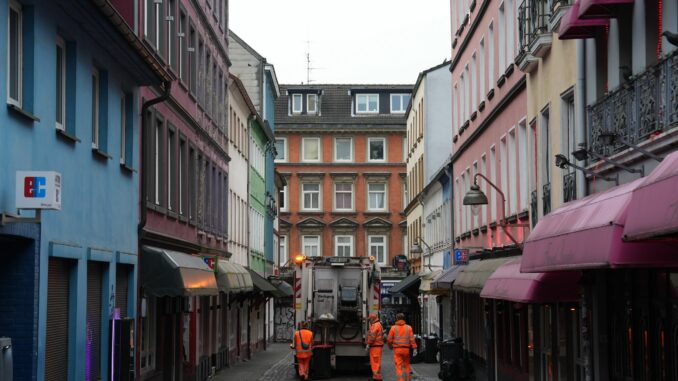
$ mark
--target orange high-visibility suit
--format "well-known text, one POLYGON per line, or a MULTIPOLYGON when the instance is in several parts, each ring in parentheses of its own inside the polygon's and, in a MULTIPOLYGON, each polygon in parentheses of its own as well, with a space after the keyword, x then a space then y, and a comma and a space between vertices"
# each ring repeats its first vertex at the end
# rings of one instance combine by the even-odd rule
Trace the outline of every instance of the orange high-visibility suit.
POLYGON ((388 335, 387 340, 389 347, 393 349, 394 355, 394 360, 396 371, 397 381, 411 380, 410 367, 410 348, 417 349, 412 327, 406 324, 404 320, 398 320, 391 328, 388 335))
POLYGON ((383 328, 380 321, 379 323, 378 319, 375 323, 371 324, 367 337, 367 343, 369 347, 369 353, 370 363, 373 375, 373 380, 382 380, 381 365, 382 350, 384 343, 383 328))
POLYGON ((295 332, 292 346, 295 350, 296 354, 298 369, 298 373, 302 380, 309 380, 309 367, 312 354, 313 332, 307 329, 300 329, 295 332))

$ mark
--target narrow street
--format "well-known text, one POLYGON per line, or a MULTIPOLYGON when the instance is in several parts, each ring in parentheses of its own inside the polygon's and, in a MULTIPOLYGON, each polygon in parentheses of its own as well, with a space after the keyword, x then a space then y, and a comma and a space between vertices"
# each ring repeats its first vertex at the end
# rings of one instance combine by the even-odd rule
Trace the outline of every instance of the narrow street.
MULTIPOLYGON (((297 380, 294 367, 293 352, 286 343, 273 343, 266 351, 258 353, 251 361, 238 363, 230 368, 226 368, 215 375, 211 380, 218 381, 293 381, 297 380)), ((412 364, 413 380, 430 381, 437 381, 438 364, 417 363, 419 364, 412 364)), ((382 369, 384 381, 395 381, 396 377, 392 359, 392 351, 385 347, 382 358, 382 369)), ((330 380, 341 381, 364 381, 370 379, 370 373, 343 373, 335 374, 330 380)))

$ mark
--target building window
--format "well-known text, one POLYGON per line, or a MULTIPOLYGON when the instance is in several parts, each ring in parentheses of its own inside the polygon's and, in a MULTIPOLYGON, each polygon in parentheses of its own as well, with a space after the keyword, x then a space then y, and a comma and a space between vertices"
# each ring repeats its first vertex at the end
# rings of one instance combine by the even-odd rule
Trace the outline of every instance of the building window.
POLYGON ((100 125, 99 121, 100 105, 99 99, 100 89, 99 73, 98 69, 94 68, 92 72, 91 82, 92 116, 92 121, 91 119, 92 127, 92 148, 98 149, 100 145, 100 125))
POLYGON ((279 237, 279 266, 284 267, 288 262, 287 236, 283 236, 285 235, 279 237))
POLYGON ((386 264, 388 258, 386 258, 386 236, 380 235, 372 235, 368 237, 369 251, 369 255, 375 258, 376 262, 380 264, 386 264))
POLYGON ((141 309, 141 322, 140 326, 141 330, 140 335, 140 373, 144 374, 155 369, 156 331, 156 321, 155 317, 156 313, 156 299, 153 297, 142 298, 141 309))
POLYGON ((161 177, 161 148, 162 136, 163 122, 160 120, 156 120, 156 123, 154 131, 154 140, 153 144, 154 148, 153 154, 154 164, 154 202, 156 205, 160 205, 161 177))
POLYGON ((303 210, 320 210, 320 183, 303 183, 302 186, 303 210))
POLYGON ((187 19, 185 12, 182 10, 180 10, 177 38, 178 70, 179 78, 183 81, 187 81, 187 74, 188 66, 186 60, 186 54, 188 50, 188 45, 186 41, 187 19))
POLYGON ((57 36, 56 47, 56 128, 60 130, 65 130, 66 106, 66 45, 64 41, 61 37, 57 36))
MULTIPOLYGON (((185 209, 187 201, 186 185, 187 181, 186 175, 187 171, 186 150, 186 141, 184 137, 180 138, 179 149, 178 154, 179 152, 179 172, 178 177, 179 191, 179 206, 179 212, 182 216, 186 214, 186 209, 185 209)), ((224 188, 227 189, 227 186, 224 188)))
POLYGON ((169 127, 168 131, 167 150, 168 155, 167 180, 167 206, 170 211, 174 209, 174 199, 175 195, 174 192, 174 188, 176 165, 175 131, 169 127))
POLYGON ((165 19, 167 27, 167 31, 166 35, 168 36, 167 47, 167 58, 169 65, 176 70, 177 64, 175 61, 176 51, 177 34, 176 27, 176 0, 168 0, 167 5, 167 15, 165 19))
POLYGON ((301 113, 302 111, 302 94, 293 94, 292 99, 292 113, 301 113))
POLYGON ((353 209, 353 204, 352 206, 353 198, 353 184, 349 183, 335 183, 335 209, 344 211, 353 209))
POLYGON ((378 94, 356 94, 356 113, 379 113, 379 98, 378 94))
POLYGON ((385 152, 386 146, 385 138, 368 138, 368 155, 369 161, 385 161, 385 152))
POLYGON ((133 167, 133 141, 134 137, 133 128, 133 120, 134 114, 133 110, 134 100, 133 94, 129 93, 123 93, 120 99, 120 116, 121 120, 120 127, 120 135, 121 139, 120 146, 120 164, 124 164, 129 168, 133 167))
POLYGON ((288 207, 287 208, 288 202, 288 188, 289 187, 285 186, 279 189, 279 200, 278 200, 280 211, 287 211, 288 207))
POLYGON ((405 113, 405 112, 410 101, 410 94, 391 94, 390 99, 390 103, 391 113, 405 113))
POLYGON ((315 162, 320 161, 320 138, 302 138, 302 153, 303 161, 311 162, 315 162))
POLYGON ((307 114, 313 114, 317 113, 317 102, 318 98, 317 94, 307 94, 306 102, 307 104, 307 114))
POLYGON ((335 157, 335 161, 342 162, 348 162, 352 161, 352 138, 335 138, 335 145, 334 149, 335 157))
POLYGON ((20 4, 13 0, 9 0, 8 31, 8 97, 8 103, 22 108, 22 68, 23 64, 22 49, 23 40, 22 27, 22 10, 20 4))
POLYGON ((320 236, 303 236, 302 239, 303 255, 310 257, 316 257, 320 255, 320 236))
POLYGON ((335 237, 335 256, 340 257, 353 257, 353 236, 347 235, 339 235, 335 237))
POLYGON ((385 203, 386 195, 386 183, 368 183, 368 210, 386 210, 386 201, 385 203))
POLYGON ((286 162, 287 160, 287 139, 285 138, 277 138, 275 139, 275 143, 276 155, 275 162, 286 162))

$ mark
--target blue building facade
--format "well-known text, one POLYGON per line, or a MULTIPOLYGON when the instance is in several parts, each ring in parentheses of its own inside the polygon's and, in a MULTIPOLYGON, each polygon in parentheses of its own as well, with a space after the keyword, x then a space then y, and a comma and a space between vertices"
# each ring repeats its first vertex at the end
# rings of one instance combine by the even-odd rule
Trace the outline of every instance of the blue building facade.
POLYGON ((134 36, 134 1, 93 2, 88 0, 38 1, 0 0, 0 53, 0 169, 0 212, 4 216, 0 228, 0 335, 12 338, 14 380, 108 380, 110 351, 109 332, 112 317, 136 318, 136 306, 138 194, 139 138, 139 85, 159 83, 170 78, 134 36), (55 171, 61 175, 61 210, 23 211, 18 215, 15 202, 15 179, 17 171, 55 171))
MULTIPOLYGON (((277 194, 274 177, 275 165, 274 161, 275 157, 274 140, 269 142, 266 151, 266 170, 265 179, 267 199, 268 201, 267 214, 265 222, 265 243, 264 250, 267 263, 267 268, 266 275, 271 275, 274 262, 274 252, 276 251, 274 247, 274 233, 273 229, 274 223, 277 213, 277 194)), ((263 102, 264 104, 262 117, 275 135, 275 101, 279 95, 277 79, 272 65, 264 64, 264 71, 263 102)))

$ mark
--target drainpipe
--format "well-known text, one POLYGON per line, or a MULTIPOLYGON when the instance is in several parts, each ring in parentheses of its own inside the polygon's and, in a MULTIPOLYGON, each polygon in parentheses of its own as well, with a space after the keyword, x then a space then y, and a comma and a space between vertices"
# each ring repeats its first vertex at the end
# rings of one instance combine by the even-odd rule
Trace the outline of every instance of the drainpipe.
MULTIPOLYGON (((586 40, 582 39, 576 39, 576 76, 574 101, 575 111, 575 140, 578 148, 582 144, 587 147, 586 140, 587 140, 586 131, 586 66, 586 50, 585 46, 586 40)), ((583 198, 586 193, 586 178, 583 171, 576 171, 576 195, 577 199, 583 198)))
MULTIPOLYGON (((141 182, 140 191, 140 219, 138 225, 138 259, 142 254, 142 239, 144 236, 144 230, 147 220, 146 200, 147 196, 147 192, 146 179, 144 179, 145 171, 148 164, 146 158, 146 154, 143 149, 144 141, 144 136, 146 132, 146 114, 147 109, 156 104, 166 101, 170 96, 172 81, 165 81, 163 84, 163 93, 159 96, 144 102, 141 109, 141 130, 139 142, 139 147, 141 154, 139 177, 141 182)), ((141 296, 140 269, 137 267, 136 276, 137 288, 136 286, 137 295, 141 296)), ((141 330, 139 325, 141 320, 137 318, 136 337, 136 343, 141 343, 141 330)), ((141 310, 141 298, 137 297, 136 309, 138 317, 141 310)), ((140 360, 137 352, 135 356, 135 369, 140 369, 140 360)), ((135 378, 139 381, 139 374, 135 371, 135 378)))

